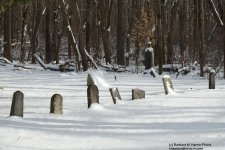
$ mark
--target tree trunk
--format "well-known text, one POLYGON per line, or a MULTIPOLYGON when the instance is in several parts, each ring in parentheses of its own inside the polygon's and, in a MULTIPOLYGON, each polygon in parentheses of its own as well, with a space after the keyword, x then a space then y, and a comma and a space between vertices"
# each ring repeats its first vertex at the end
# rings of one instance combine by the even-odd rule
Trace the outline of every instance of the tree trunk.
POLYGON ((92 0, 86 0, 87 4, 86 13, 86 49, 89 54, 90 54, 90 53, 91 37, 90 39, 91 35, 91 29, 90 24, 91 20, 90 16, 91 18, 91 10, 92 6, 91 8, 92 2, 92 0))
POLYGON ((157 31, 158 29, 157 34, 158 32, 157 41, 158 56, 159 70, 159 74, 160 76, 163 72, 163 70, 162 63, 163 63, 162 60, 162 48, 163 50, 162 43, 163 45, 162 40, 162 23, 161 18, 162 20, 161 15, 162 17, 161 6, 161 0, 158 0, 157 3, 158 10, 157 19, 157 31))
POLYGON ((80 53, 82 61, 83 71, 87 71, 88 67, 87 57, 85 53, 84 40, 83 26, 84 24, 83 16, 84 16, 83 12, 81 11, 80 10, 83 8, 83 3, 81 0, 80 4, 80 8, 81 8, 79 11, 80 12, 79 21, 80 19, 79 32, 79 36, 78 34, 79 40, 79 45, 78 43, 79 47, 80 53))
POLYGON ((92 34, 92 38, 93 44, 92 42, 93 46, 94 54, 94 58, 96 61, 99 57, 99 31, 98 18, 98 14, 97 16, 98 10, 97 3, 95 0, 93 3, 93 12, 92 27, 93 31, 92 34))
MULTIPOLYGON (((67 35, 68 39, 68 58, 71 59, 72 57, 72 36, 71 38, 69 31, 68 33, 68 37, 67 35)), ((71 27, 72 21, 71 16, 69 16, 69 23, 71 27)))
POLYGON ((46 44, 45 49, 46 47, 45 53, 46 51, 45 57, 45 61, 47 64, 51 62, 52 60, 52 53, 53 55, 52 50, 51 43, 52 45, 51 38, 51 33, 50 26, 51 18, 50 14, 51 16, 50 12, 51 12, 50 10, 51 4, 50 0, 47 0, 46 3, 46 44))
POLYGON ((118 3, 118 16, 117 31, 117 64, 120 65, 124 66, 125 65, 124 60, 124 43, 125 39, 124 30, 125 32, 124 23, 124 2, 123 0, 119 0, 118 3))
POLYGON ((224 22, 223 31, 223 42, 224 40, 223 45, 224 53, 223 51, 224 55, 224 79, 225 77, 225 3, 224 1, 223 8, 223 24, 224 22))
POLYGON ((25 32, 26 32, 25 30, 27 22, 27 18, 29 7, 27 4, 26 7, 25 5, 23 9, 22 22, 21 37, 21 43, 20 58, 20 63, 24 64, 26 54, 25 45, 24 47, 25 37, 25 32))
POLYGON ((204 75, 204 70, 203 72, 204 64, 204 0, 200 0, 200 23, 199 21, 200 25, 200 28, 199 32, 200 36, 200 45, 199 52, 200 68, 200 76, 203 77, 204 75))
POLYGON ((185 9, 185 1, 180 1, 180 6, 179 17, 180 25, 179 23, 180 27, 180 33, 179 31, 180 40, 180 63, 182 64, 182 68, 184 64, 184 58, 185 44, 184 46, 185 40, 185 28, 186 30, 185 26, 186 20, 185 12, 186 14, 185 9))
POLYGON ((172 7, 171 10, 169 22, 169 29, 167 41, 167 62, 168 64, 172 64, 173 62, 173 38, 174 26, 176 19, 176 15, 177 3, 175 2, 172 7))
POLYGON ((111 63, 111 58, 110 41, 110 29, 111 31, 110 23, 111 13, 113 4, 113 0, 111 0, 111 2, 108 1, 110 0, 100 0, 99 3, 100 7, 99 11, 101 15, 100 14, 101 28, 101 32, 103 45, 104 49, 105 57, 106 64, 111 63))
POLYGON ((199 39, 198 24, 199 26, 198 21, 198 12, 199 14, 198 7, 198 1, 194 0, 194 10, 192 11, 194 11, 193 15, 194 13, 193 19, 194 17, 193 22, 193 37, 192 35, 193 45, 192 57, 192 61, 193 63, 196 59, 196 54, 198 53, 199 49, 199 39))
POLYGON ((33 16, 34 14, 33 19, 32 27, 31 42, 31 50, 32 64, 36 63, 35 62, 35 59, 34 54, 36 53, 37 47, 38 43, 37 45, 38 32, 41 21, 42 15, 43 15, 41 4, 42 6, 42 2, 38 0, 34 0, 36 1, 33 1, 33 16))
POLYGON ((5 12, 4 15, 4 44, 5 42, 4 47, 3 57, 7 58, 8 60, 12 61, 12 56, 11 52, 12 54, 11 49, 12 51, 11 44, 11 7, 8 7, 5 12))

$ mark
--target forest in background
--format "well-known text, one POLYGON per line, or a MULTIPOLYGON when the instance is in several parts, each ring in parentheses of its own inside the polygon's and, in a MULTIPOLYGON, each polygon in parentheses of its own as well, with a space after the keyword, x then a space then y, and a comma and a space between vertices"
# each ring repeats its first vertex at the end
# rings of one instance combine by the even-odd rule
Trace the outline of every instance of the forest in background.
POLYGON ((34 54, 40 56, 46 64, 54 62, 57 64, 63 61, 73 61, 76 65, 77 70, 81 70, 85 71, 90 67, 98 65, 116 65, 122 67, 133 65, 137 66, 144 63, 143 52, 146 47, 148 41, 152 41, 155 54, 155 64, 159 68, 158 73, 163 74, 163 64, 181 64, 184 66, 191 64, 197 61, 200 67, 200 76, 203 77, 205 72, 204 67, 209 66, 217 70, 225 67, 225 28, 224 24, 225 20, 225 0, 0 0, 0 56, 6 58, 11 61, 15 60, 23 64, 27 61, 34 63, 36 62, 34 54))

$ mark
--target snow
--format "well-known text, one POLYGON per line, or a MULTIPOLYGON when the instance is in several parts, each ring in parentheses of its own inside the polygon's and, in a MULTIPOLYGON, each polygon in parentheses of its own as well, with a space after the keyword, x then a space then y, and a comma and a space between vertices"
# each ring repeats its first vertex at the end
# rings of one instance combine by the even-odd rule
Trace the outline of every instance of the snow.
POLYGON ((141 150, 167 150, 172 147, 175 148, 185 147, 192 148, 202 148, 202 150, 224 150, 225 142, 225 80, 220 79, 216 79, 216 89, 212 90, 208 88, 208 79, 198 78, 192 78, 188 76, 180 76, 176 79, 174 75, 169 75, 172 80, 174 88, 177 94, 165 95, 162 80, 163 75, 159 75, 155 78, 148 74, 114 73, 90 70, 86 72, 71 72, 65 73, 50 71, 45 71, 40 68, 33 70, 29 70, 13 71, 12 68, 0 66, 0 87, 5 88, 0 90, 0 150, 41 150, 45 149, 50 150, 94 150, 98 149, 103 150, 107 149, 114 150, 141 150), (89 110, 87 107, 87 76, 90 72, 96 79, 98 83, 100 104, 93 104, 89 110), (13 92, 21 90, 24 94, 24 117, 9 117, 10 110, 13 92), (51 96, 56 93, 63 95, 63 115, 50 114, 50 102, 51 96), (131 89, 138 88, 145 90, 145 99, 137 100, 131 100, 131 89), (118 100, 119 104, 114 104, 109 91, 109 87, 117 87, 123 100, 118 100), (115 81, 115 74, 117 78, 115 81))
POLYGON ((163 78, 170 78, 170 76, 168 75, 164 75, 163 78))
POLYGON ((153 52, 154 51, 152 47, 149 47, 145 49, 145 52, 150 51, 148 52, 153 52))

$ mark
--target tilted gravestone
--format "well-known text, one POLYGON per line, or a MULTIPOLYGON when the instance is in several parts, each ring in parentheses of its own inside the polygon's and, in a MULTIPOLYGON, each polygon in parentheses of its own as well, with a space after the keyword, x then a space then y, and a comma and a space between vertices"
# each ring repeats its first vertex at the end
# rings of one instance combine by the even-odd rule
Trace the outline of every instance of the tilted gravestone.
POLYGON ((209 81, 209 89, 215 89, 215 72, 213 69, 211 72, 210 70, 209 81))
POLYGON ((63 97, 59 94, 55 94, 51 97, 50 112, 50 113, 57 114, 63 114, 63 97))
POLYGON ((145 98, 145 91, 144 90, 136 89, 132 89, 132 100, 138 99, 142 99, 145 98))
POLYGON ((93 84, 94 85, 89 85, 87 89, 88 104, 88 108, 90 108, 91 104, 95 103, 99 103, 99 91, 97 86, 93 84))
POLYGON ((90 74, 88 74, 87 79, 87 86, 92 85, 94 85, 94 82, 90 74))
POLYGON ((115 88, 110 88, 109 90, 111 94, 114 104, 116 104, 116 100, 119 99, 117 100, 121 100, 121 97, 117 87, 115 88))
POLYGON ((23 113, 24 101, 24 94, 20 91, 16 91, 15 93, 14 91, 12 102, 10 114, 10 116, 16 116, 23 117, 23 113))
POLYGON ((162 81, 163 79, 164 90, 165 88, 165 93, 166 95, 170 93, 170 90, 174 90, 173 87, 172 81, 170 77, 166 75, 164 76, 163 77, 162 81))

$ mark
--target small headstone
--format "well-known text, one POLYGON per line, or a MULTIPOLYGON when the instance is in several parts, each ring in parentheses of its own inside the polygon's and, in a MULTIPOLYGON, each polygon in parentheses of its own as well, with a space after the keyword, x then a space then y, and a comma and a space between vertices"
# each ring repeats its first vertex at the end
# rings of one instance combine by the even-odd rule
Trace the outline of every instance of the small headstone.
POLYGON ((210 71, 209 80, 209 89, 215 89, 215 71, 213 70, 210 71))
POLYGON ((97 86, 93 84, 94 85, 89 85, 87 89, 88 103, 88 108, 90 108, 91 104, 95 103, 99 103, 99 91, 97 86))
POLYGON ((88 74, 87 81, 87 86, 94 85, 94 82, 90 74, 88 74))
POLYGON ((111 94, 114 104, 116 104, 116 100, 119 99, 117 100, 121 100, 121 97, 117 87, 115 88, 110 88, 109 90, 111 94))
POLYGON ((23 117, 24 98, 24 94, 22 92, 18 91, 16 91, 15 93, 14 91, 12 102, 10 114, 10 116, 16 116, 23 117))
POLYGON ((144 90, 136 89, 132 89, 132 100, 138 99, 142 99, 145 98, 145 91, 144 90))
POLYGON ((165 88, 165 93, 166 95, 170 93, 170 90, 174 90, 173 87, 172 81, 170 77, 167 75, 163 76, 163 77, 162 81, 163 79, 164 90, 165 88))
POLYGON ((57 114, 63 114, 63 97, 59 94, 54 94, 51 98, 51 100, 50 113, 57 114))

